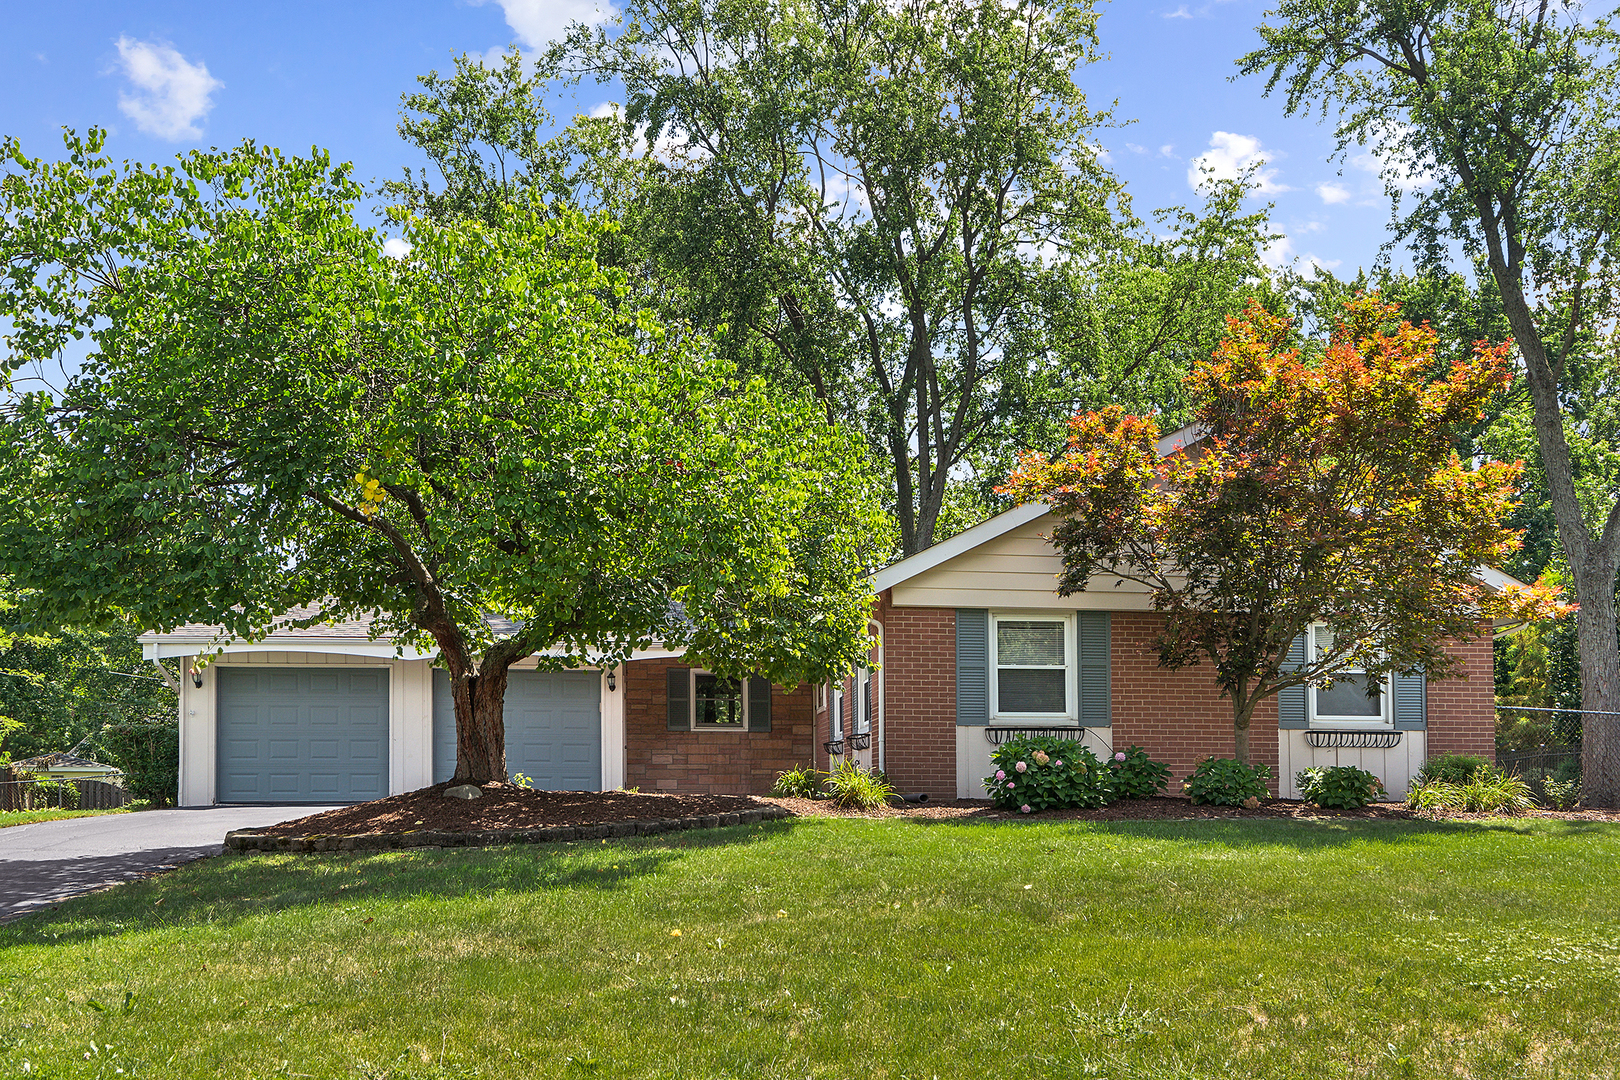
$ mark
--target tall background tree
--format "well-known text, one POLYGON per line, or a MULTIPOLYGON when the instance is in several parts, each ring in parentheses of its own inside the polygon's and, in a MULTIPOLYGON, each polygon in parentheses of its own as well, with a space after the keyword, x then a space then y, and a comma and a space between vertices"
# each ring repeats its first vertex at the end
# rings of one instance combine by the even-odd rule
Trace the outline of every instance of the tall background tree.
POLYGON ((1341 148, 1364 143, 1382 158, 1395 210, 1396 240, 1410 240, 1424 264, 1446 264, 1454 244, 1483 262, 1501 299, 1529 393, 1528 428, 1533 431, 1551 512, 1576 595, 1583 709, 1583 798, 1593 805, 1620 806, 1620 640, 1617 636, 1615 582, 1620 563, 1620 456, 1608 430, 1588 427, 1570 412, 1598 405, 1589 371, 1613 364, 1620 267, 1620 118, 1615 35, 1608 22, 1569 0, 1442 0, 1418 5, 1399 0, 1283 0, 1259 29, 1263 45, 1240 60, 1244 73, 1267 73, 1266 92, 1283 87, 1287 112, 1335 109, 1341 148))
POLYGON ((1263 277, 1264 215, 1244 210, 1241 185, 1216 186, 1200 211, 1172 210, 1156 230, 1136 222, 1098 152, 1111 117, 1091 110, 1075 79, 1097 55, 1094 5, 1066 0, 801 4, 764 0, 680 0, 672 4, 632 3, 604 30, 579 29, 531 68, 513 53, 494 67, 467 56, 405 98, 401 135, 426 153, 434 169, 388 185, 388 193, 415 214, 476 216, 521 191, 540 190, 553 204, 609 209, 625 223, 615 254, 641 289, 670 315, 711 331, 738 369, 816 394, 830 422, 861 430, 884 462, 901 553, 915 552, 998 506, 991 488, 1010 466, 1013 447, 1061 443, 1062 420, 1078 406, 1121 397, 1137 402, 1178 385, 1188 356, 1212 350, 1224 318, 1242 307, 1237 290, 1263 277), (544 141, 545 101, 566 81, 594 78, 623 93, 614 110, 576 120, 563 135, 544 141))
POLYGON ((1081 592, 1102 571, 1146 586, 1166 620, 1159 642, 1161 664, 1172 669, 1207 662, 1233 708, 1236 756, 1248 764, 1250 723, 1258 704, 1285 688, 1332 680, 1335 673, 1352 666, 1377 685, 1385 675, 1423 669, 1433 679, 1457 673, 1458 660, 1447 646, 1488 633, 1493 614, 1535 615, 1547 608, 1545 595, 1494 594, 1479 581, 1478 567, 1502 561, 1517 541, 1505 520, 1517 467, 1491 461, 1469 470, 1452 445, 1512 376, 1502 349, 1481 345, 1440 380, 1429 379, 1436 341, 1434 331, 1399 321, 1394 307, 1368 296, 1350 303, 1318 357, 1301 356, 1286 321, 1253 305, 1213 357, 1196 365, 1187 382, 1203 437, 1195 451, 1159 457, 1157 424, 1113 407, 1074 418, 1069 450, 1058 458, 1028 454, 1008 486, 1019 498, 1049 500, 1058 519, 1052 539, 1064 559, 1059 594, 1081 592), (1294 643, 1325 622, 1332 641, 1297 651, 1294 643))
POLYGON ((740 378, 699 336, 661 326, 595 258, 606 224, 510 204, 498 222, 406 223, 409 258, 386 258, 379 234, 354 222, 362 188, 324 155, 292 159, 250 143, 230 152, 191 153, 169 168, 119 167, 101 155, 102 132, 91 132, 55 163, 28 158, 9 140, 0 192, 0 316, 11 319, 9 367, 54 356, 73 338, 89 339, 89 356, 61 393, 27 393, 0 411, 0 565, 47 625, 93 623, 115 609, 154 630, 200 620, 252 641, 277 623, 375 615, 374 632, 437 650, 450 676, 457 723, 457 778, 505 780, 503 701, 509 665, 543 649, 542 664, 615 663, 652 639, 687 648, 724 674, 757 673, 788 684, 855 665, 865 650, 866 595, 861 583, 878 516, 860 442, 826 425, 810 402, 740 378))

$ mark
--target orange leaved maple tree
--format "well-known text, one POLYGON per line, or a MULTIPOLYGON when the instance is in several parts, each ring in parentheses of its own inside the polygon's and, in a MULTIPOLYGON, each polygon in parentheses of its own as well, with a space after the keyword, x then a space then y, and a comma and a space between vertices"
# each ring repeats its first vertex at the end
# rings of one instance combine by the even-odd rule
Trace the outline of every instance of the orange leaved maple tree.
POLYGON ((1482 343, 1443 378, 1433 379, 1435 333, 1401 320, 1396 306, 1367 295, 1349 302, 1324 351, 1308 358, 1289 344, 1289 322, 1255 304, 1229 322, 1228 336, 1209 360, 1199 362, 1186 379, 1198 410, 1183 447, 1161 456, 1157 423, 1113 406, 1072 418, 1067 451, 1059 456, 1025 453, 1002 491, 1025 501, 1047 501, 1057 519, 1052 538, 1063 559, 1060 595, 1082 592, 1098 572, 1145 585, 1166 622, 1158 640, 1161 665, 1173 669, 1207 662, 1234 710, 1235 756, 1249 762, 1249 726, 1257 705, 1284 688, 1330 681, 1335 671, 1364 670, 1374 686, 1390 673, 1424 670, 1432 679, 1458 675, 1459 661, 1446 645, 1487 633, 1493 620, 1536 618, 1567 610, 1545 587, 1491 587, 1480 572, 1517 547, 1518 534, 1503 524, 1516 492, 1517 463, 1463 463, 1453 449, 1455 433, 1478 420, 1486 402, 1513 379, 1506 346, 1482 343), (1332 644, 1289 657, 1292 644, 1316 623, 1326 623, 1332 644))

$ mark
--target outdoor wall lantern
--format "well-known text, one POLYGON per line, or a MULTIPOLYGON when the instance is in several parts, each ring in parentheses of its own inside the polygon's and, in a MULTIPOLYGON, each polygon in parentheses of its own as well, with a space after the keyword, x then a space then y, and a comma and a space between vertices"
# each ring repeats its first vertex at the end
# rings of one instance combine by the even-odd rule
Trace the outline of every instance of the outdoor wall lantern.
POLYGON ((616 690, 616 673, 614 669, 610 669, 607 673, 606 680, 607 687, 610 692, 616 690))
POLYGON ((194 687, 200 689, 203 685, 203 675, 201 670, 193 665, 190 672, 194 687))

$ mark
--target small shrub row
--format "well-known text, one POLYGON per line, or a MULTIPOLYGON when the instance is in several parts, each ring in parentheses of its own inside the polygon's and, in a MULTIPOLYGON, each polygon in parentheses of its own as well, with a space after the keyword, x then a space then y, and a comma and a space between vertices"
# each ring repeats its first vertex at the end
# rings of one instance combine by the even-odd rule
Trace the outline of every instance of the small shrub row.
POLYGON ((982 781, 993 805, 998 808, 1028 813, 1051 809, 1089 809, 1107 805, 1122 798, 1146 798, 1158 793, 1168 784, 1169 766, 1155 761, 1138 745, 1115 753, 1106 764, 1081 742, 1050 736, 1022 736, 1007 741, 991 755, 996 772, 982 781))
POLYGON ((1183 784, 1183 790, 1194 804, 1240 806, 1252 802, 1256 806, 1269 795, 1268 782, 1272 775, 1270 767, 1265 765, 1248 766, 1234 759, 1222 759, 1211 757, 1200 761, 1189 778, 1183 784))
POLYGON ((1314 766, 1296 773, 1296 785, 1302 799, 1324 808, 1353 809, 1364 807, 1388 794, 1377 776, 1353 766, 1314 766))

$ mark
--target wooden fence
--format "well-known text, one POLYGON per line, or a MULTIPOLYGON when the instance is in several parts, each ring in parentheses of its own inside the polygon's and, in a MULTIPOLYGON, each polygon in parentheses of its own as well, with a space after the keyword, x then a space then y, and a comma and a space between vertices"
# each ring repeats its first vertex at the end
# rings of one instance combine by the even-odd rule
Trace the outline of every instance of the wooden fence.
MULTIPOLYGON (((57 780, 16 773, 9 768, 0 768, 0 812, 31 810, 58 807, 70 802, 78 809, 115 809, 130 803, 129 793, 121 783, 95 779, 57 780), (67 785, 77 792, 77 800, 62 790, 67 785)), ((115 776, 114 781, 122 781, 122 776, 115 776)))

